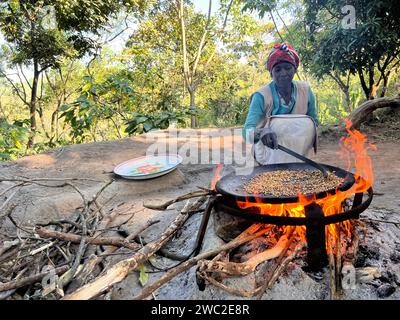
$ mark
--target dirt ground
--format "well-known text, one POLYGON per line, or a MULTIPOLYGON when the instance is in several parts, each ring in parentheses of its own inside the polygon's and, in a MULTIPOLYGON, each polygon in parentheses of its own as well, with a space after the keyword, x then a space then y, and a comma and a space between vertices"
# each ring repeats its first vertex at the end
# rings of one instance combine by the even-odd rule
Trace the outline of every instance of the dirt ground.
MULTIPOLYGON (((112 170, 118 164, 129 159, 144 155, 155 137, 144 136, 116 141, 62 147, 39 155, 26 157, 14 162, 5 162, 0 164, 0 192, 3 204, 10 197, 8 204, 15 204, 14 219, 25 225, 31 225, 68 216, 82 204, 81 196, 70 187, 47 187, 31 184, 15 188, 13 193, 3 191, 17 183, 16 179, 43 179, 43 183, 55 185, 70 178, 88 179, 73 182, 88 198, 101 188, 108 179, 114 178, 115 182, 103 192, 99 200, 107 211, 121 205, 137 212, 126 228, 126 232, 135 232, 150 219, 156 218, 161 221, 143 234, 143 241, 148 242, 154 240, 173 220, 181 204, 173 205, 168 211, 162 212, 142 208, 144 202, 159 203, 190 191, 197 190, 197 186, 208 187, 214 174, 216 163, 195 164, 189 160, 180 165, 178 169, 164 176, 155 179, 139 181, 121 179, 113 175, 112 170)), ((395 123, 383 125, 375 122, 361 129, 368 133, 369 141, 376 145, 376 150, 370 152, 375 178, 373 186, 375 195, 369 208, 362 214, 362 218, 379 220, 383 222, 367 222, 368 234, 361 244, 359 264, 359 268, 374 267, 380 270, 380 277, 345 294, 342 299, 400 299, 400 269, 400 140, 395 123)), ((328 299, 328 293, 325 282, 302 271, 302 262, 290 266, 263 299, 328 299)), ((158 299, 239 299, 209 285, 205 291, 198 291, 194 277, 195 269, 193 268, 157 291, 155 295, 158 299)), ((229 148, 235 148, 235 143, 242 145, 242 138, 232 129, 202 129, 197 131, 185 130, 178 131, 184 135, 167 137, 161 132, 155 134, 157 138, 177 141, 178 150, 185 155, 193 142, 206 148, 216 141, 221 142, 220 135, 228 136, 223 143, 228 142, 229 148), (208 136, 206 140, 201 139, 202 134, 208 136)), ((318 154, 311 157, 319 162, 345 168, 346 164, 338 156, 339 137, 327 133, 321 135, 318 154)), ((179 239, 175 238, 166 248, 170 253, 181 254, 190 253, 202 216, 198 215, 193 217, 185 227, 179 239)), ((141 290, 137 273, 133 272, 129 277, 116 286, 112 298, 117 299, 129 299, 141 290)), ((203 251, 224 243, 213 233, 212 220, 207 230, 203 251)), ((11 233, 15 232, 14 226, 5 218, 0 218, 0 231, 11 233)), ((253 280, 246 278, 229 280, 235 285, 240 286, 253 280)), ((158 261, 159 266, 170 266, 175 261, 161 257, 158 261)), ((150 282, 158 278, 160 274, 154 273, 149 276, 150 282)), ((235 164, 226 166, 232 168, 235 164)))

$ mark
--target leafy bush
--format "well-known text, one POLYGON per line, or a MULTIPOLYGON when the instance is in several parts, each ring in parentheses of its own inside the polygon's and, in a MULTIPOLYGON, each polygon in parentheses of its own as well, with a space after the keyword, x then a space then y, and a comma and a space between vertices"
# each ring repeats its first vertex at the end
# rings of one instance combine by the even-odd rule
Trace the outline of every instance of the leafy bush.
POLYGON ((133 113, 131 119, 126 122, 127 126, 125 132, 131 135, 144 133, 156 129, 166 129, 174 122, 183 127, 187 126, 186 125, 186 121, 193 115, 197 114, 197 112, 192 112, 189 110, 183 110, 179 111, 163 111, 159 113, 143 114, 145 113, 133 113))
POLYGON ((27 128, 28 122, 26 121, 15 121, 11 124, 4 119, 0 118, 0 160, 14 160, 21 156, 24 152, 23 147, 28 139, 29 135, 29 129, 27 128))

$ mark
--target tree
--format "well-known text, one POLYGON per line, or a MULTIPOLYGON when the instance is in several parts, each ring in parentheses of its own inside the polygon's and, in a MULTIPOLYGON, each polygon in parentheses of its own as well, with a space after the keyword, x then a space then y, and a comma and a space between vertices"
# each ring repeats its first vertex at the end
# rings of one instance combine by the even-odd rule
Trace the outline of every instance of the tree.
POLYGON ((346 11, 347 1, 337 1, 331 0, 323 1, 305 0, 306 11, 305 20, 308 27, 311 54, 313 55, 312 62, 320 68, 320 72, 338 76, 349 76, 349 74, 357 74, 366 98, 371 99, 375 98, 380 87, 382 88, 380 96, 385 96, 391 78, 399 66, 400 62, 400 6, 398 1, 382 0, 372 2, 367 0, 356 0, 351 2, 355 10, 346 11), (348 19, 354 19, 354 25, 347 25, 348 19))
POLYGON ((42 128, 45 135, 48 140, 47 145, 54 147, 56 143, 59 143, 63 133, 60 129, 59 117, 59 113, 62 106, 68 103, 71 98, 75 98, 74 95, 77 89, 78 83, 79 85, 84 74, 84 66, 79 61, 67 59, 60 64, 62 65, 57 69, 49 69, 44 72, 45 78, 46 79, 45 84, 43 98, 38 101, 38 113, 40 117, 42 128), (50 110, 50 124, 48 127, 45 123, 44 114, 46 110, 50 110))
MULTIPOLYGON (((189 110, 191 114, 191 127, 197 127, 199 119, 195 114, 199 108, 201 98, 197 93, 207 82, 206 78, 214 74, 214 68, 219 62, 215 63, 224 53, 216 47, 222 44, 229 50, 230 39, 232 32, 229 28, 228 16, 233 16, 236 21, 240 16, 240 5, 238 1, 221 1, 221 6, 217 16, 211 16, 212 1, 209 1, 209 9, 207 14, 196 12, 191 4, 177 0, 175 1, 159 1, 155 7, 147 13, 131 36, 127 44, 126 54, 133 54, 134 58, 127 61, 134 72, 140 71, 138 75, 139 82, 142 78, 140 74, 146 73, 147 85, 151 83, 157 88, 152 94, 160 99, 165 99, 156 92, 166 92, 163 88, 176 93, 170 97, 180 98, 181 101, 174 99, 176 105, 182 107, 185 92, 189 93, 189 110)), ((247 26, 244 22, 240 31, 244 32, 247 26)))
MULTIPOLYGON (((224 16, 221 29, 214 36, 218 36, 211 42, 212 35, 210 34, 211 20, 212 0, 209 0, 209 7, 206 21, 203 27, 203 32, 199 43, 195 52, 189 52, 187 44, 187 37, 188 31, 186 27, 186 19, 184 0, 177 0, 176 2, 180 24, 181 34, 181 46, 183 62, 183 73, 186 86, 190 96, 190 109, 193 113, 196 108, 196 104, 195 100, 198 87, 201 83, 203 78, 207 71, 216 51, 216 45, 223 40, 224 31, 227 23, 229 14, 234 1, 235 0, 230 0, 225 9, 225 16, 224 16), (211 44, 215 46, 214 47, 207 58, 203 60, 201 71, 199 71, 199 64, 204 53, 206 46, 211 44)), ((193 128, 197 127, 197 123, 195 115, 192 115, 191 120, 191 127, 193 128)), ((223 0, 221 4, 225 4, 223 0)))
POLYGON ((6 78, 13 87, 17 95, 30 110, 30 136, 26 147, 32 148, 37 128, 36 118, 39 87, 43 88, 43 82, 39 85, 40 77, 48 68, 58 69, 62 58, 78 58, 94 49, 95 45, 90 37, 90 33, 96 33, 107 25, 108 19, 125 7, 134 10, 141 10, 147 2, 143 1, 85 0, 77 0, 72 2, 67 0, 58 0, 54 1, 46 0, 0 0, 0 28, 7 42, 2 51, 2 66, 0 66, 0 75, 6 78), (17 68, 19 72, 17 75, 20 81, 16 82, 9 74, 7 70, 17 68), (23 70, 23 66, 31 68, 33 80, 29 81, 23 70), (5 67, 5 61, 9 62, 5 67))
MULTIPOLYGON (((351 75, 357 75, 366 98, 373 99, 377 94, 378 89, 382 86, 381 97, 385 95, 392 76, 397 70, 400 64, 400 9, 399 2, 387 0, 372 1, 366 0, 355 0, 350 2, 346 0, 303 0, 303 6, 298 8, 298 4, 288 0, 286 5, 290 7, 296 7, 297 16, 294 22, 287 30, 289 32, 278 32, 281 38, 285 37, 296 45, 306 69, 318 78, 327 76, 334 80, 345 95, 346 103, 351 111, 350 93, 349 89, 351 75)), ((258 11, 262 17, 267 11, 273 19, 272 11, 277 13, 279 2, 275 0, 246 0, 244 9, 258 11)))

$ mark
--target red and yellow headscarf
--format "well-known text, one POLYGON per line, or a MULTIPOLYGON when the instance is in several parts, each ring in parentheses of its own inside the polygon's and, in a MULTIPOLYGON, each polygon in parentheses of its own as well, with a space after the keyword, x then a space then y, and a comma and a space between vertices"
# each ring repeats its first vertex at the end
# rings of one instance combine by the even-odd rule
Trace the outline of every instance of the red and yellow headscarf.
POLYGON ((271 72, 273 68, 277 63, 282 62, 286 62, 290 63, 297 69, 299 65, 300 61, 299 57, 297 53, 289 43, 283 43, 279 44, 275 44, 268 58, 267 63, 267 69, 271 72))

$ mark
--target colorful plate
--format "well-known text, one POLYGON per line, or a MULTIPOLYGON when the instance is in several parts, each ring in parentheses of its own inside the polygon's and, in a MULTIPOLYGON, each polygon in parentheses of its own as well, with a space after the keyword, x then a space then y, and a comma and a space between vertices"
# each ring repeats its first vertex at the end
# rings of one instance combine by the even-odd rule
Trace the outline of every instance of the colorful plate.
POLYGON ((114 173, 124 178, 128 179, 141 180, 153 178, 164 175, 174 170, 182 161, 182 157, 178 155, 160 155, 156 156, 145 156, 137 158, 131 159, 120 164, 114 168, 114 173))

